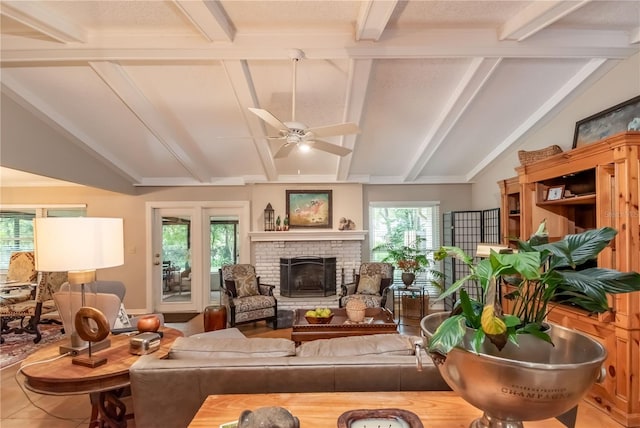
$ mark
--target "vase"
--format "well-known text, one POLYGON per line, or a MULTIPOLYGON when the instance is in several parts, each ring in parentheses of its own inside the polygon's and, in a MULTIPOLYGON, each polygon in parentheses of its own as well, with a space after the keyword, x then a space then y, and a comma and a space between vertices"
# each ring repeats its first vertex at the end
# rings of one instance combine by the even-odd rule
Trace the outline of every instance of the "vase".
POLYGON ((137 324, 137 328, 139 332, 155 332, 159 329, 160 325, 160 319, 155 315, 146 315, 148 316, 143 316, 138 319, 137 324))
MULTIPOLYGON (((602 364, 606 357, 606 350, 599 342, 579 332, 552 323, 549 335, 555 346, 529 335, 518 335, 519 345, 508 349, 508 357, 488 343, 476 354, 470 346, 474 332, 470 331, 462 344, 451 350, 447 355, 431 354, 432 359, 446 383, 466 401, 484 412, 483 416, 471 423, 470 428, 523 428, 522 421, 542 420, 559 416, 569 411, 579 403, 594 383, 603 381, 604 373, 602 364)), ((442 312, 429 315, 421 319, 421 329, 428 339, 432 337, 438 327, 450 314, 442 312)))
POLYGON ((203 319, 204 319, 204 331, 206 332, 224 329, 227 327, 227 313, 226 306, 221 305, 219 306, 209 306, 205 307, 203 319))
POLYGON ((346 311, 347 316, 349 321, 353 322, 354 323, 361 323, 364 321, 365 317, 365 309, 355 309, 347 308, 346 311))
POLYGON ((415 275, 414 273, 406 272, 402 272, 401 277, 401 279, 405 286, 409 286, 412 285, 415 280, 415 275))

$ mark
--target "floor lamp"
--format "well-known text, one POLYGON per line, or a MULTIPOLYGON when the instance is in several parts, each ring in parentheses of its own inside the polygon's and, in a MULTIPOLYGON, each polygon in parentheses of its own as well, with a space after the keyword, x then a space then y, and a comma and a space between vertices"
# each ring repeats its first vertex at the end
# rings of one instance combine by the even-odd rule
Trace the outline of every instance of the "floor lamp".
POLYGON ((106 317, 97 309, 86 306, 86 284, 95 281, 96 269, 100 269, 122 265, 124 261, 123 234, 123 220, 118 218, 75 217, 71 218, 64 217, 55 218, 35 218, 34 224, 35 265, 37 271, 54 272, 67 272, 70 286, 80 286, 82 298, 81 308, 74 314, 74 331, 70 332, 73 348, 76 334, 88 341, 88 357, 78 356, 73 359, 73 363, 92 367, 96 367, 105 363, 106 359, 93 357, 91 345, 93 341, 103 340, 110 331, 104 332, 106 317))

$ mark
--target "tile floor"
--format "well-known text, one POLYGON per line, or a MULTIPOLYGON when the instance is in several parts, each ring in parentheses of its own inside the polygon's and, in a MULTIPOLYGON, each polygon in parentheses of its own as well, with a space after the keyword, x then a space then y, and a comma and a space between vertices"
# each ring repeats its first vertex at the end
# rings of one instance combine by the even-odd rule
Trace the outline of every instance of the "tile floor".
MULTIPOLYGON (((14 365, 0 371, 0 427, 5 428, 64 428, 87 427, 89 422, 90 410, 89 398, 85 395, 71 396, 46 396, 22 390, 15 378, 18 365, 14 365)), ((579 407, 578 417, 576 428, 623 428, 623 426, 612 421, 592 406, 586 403, 579 407)), ((242 325, 240 329, 248 336, 277 337, 290 337, 290 329, 283 329, 274 331, 264 323, 242 325)), ((172 327, 182 330, 186 336, 203 331, 203 323, 201 315, 187 323, 171 324, 172 327)), ((408 334, 418 334, 419 328, 417 321, 411 320, 400 328, 401 332, 408 334)), ((135 420, 128 421, 128 427, 135 428, 135 420)), ((130 397, 123 401, 131 408, 130 397)))

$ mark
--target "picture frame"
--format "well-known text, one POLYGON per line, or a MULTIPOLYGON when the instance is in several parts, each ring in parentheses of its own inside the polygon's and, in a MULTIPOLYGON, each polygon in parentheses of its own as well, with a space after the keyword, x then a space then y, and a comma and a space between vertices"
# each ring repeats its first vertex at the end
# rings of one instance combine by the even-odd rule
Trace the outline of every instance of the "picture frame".
POLYGON ((603 139, 623 131, 632 130, 640 131, 640 95, 609 108, 586 118, 576 122, 573 143, 573 149, 581 147, 603 139))
POLYGON ((545 201, 554 201, 563 199, 564 195, 565 185, 560 185, 558 186, 553 186, 548 188, 546 194, 545 201))
POLYGON ((288 216, 290 228, 332 228, 332 190, 286 190, 286 212, 288 216))

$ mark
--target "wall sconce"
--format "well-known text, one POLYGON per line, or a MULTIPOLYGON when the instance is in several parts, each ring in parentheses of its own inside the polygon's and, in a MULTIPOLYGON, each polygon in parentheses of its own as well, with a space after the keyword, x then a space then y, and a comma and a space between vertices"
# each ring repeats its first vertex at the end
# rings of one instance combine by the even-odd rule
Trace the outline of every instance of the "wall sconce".
POLYGON ((274 209, 272 207, 270 203, 268 203, 264 211, 264 231, 274 231, 275 229, 274 209))

